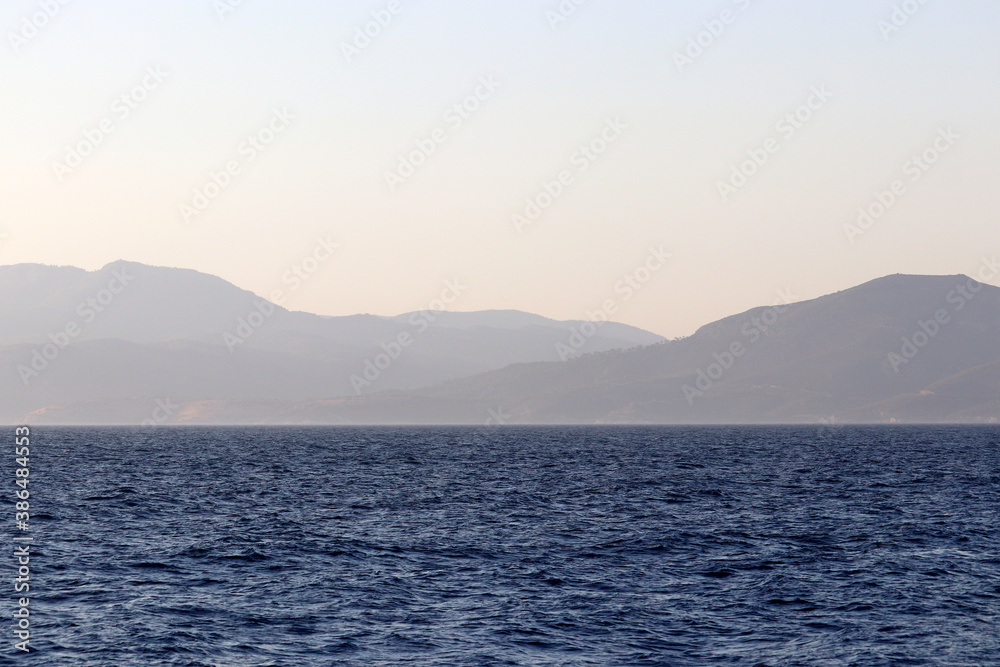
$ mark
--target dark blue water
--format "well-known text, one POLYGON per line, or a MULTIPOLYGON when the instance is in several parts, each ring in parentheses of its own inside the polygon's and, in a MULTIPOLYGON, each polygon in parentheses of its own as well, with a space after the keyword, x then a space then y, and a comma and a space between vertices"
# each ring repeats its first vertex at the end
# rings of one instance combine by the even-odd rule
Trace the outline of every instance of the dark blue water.
POLYGON ((33 656, 13 655, 8 631, 0 663, 44 665, 283 665, 1000 665, 1000 428, 755 428, 37 429, 32 450, 33 656))

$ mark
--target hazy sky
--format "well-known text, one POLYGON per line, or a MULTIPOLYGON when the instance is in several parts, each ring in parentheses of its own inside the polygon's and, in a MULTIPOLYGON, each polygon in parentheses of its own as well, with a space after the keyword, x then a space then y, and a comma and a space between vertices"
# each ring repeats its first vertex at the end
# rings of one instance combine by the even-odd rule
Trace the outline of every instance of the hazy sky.
POLYGON ((584 318, 611 298, 618 308, 615 318, 668 336, 686 335, 710 320, 777 300, 778 289, 808 299, 890 273, 975 273, 985 255, 999 254, 1000 4, 992 0, 725 0, 697 1, 417 0, 346 2, 237 0, 105 1, 14 0, 4 3, 0 52, 0 264, 35 262, 96 268, 117 259, 197 269, 261 294, 285 287, 288 307, 333 315, 367 312, 388 315, 426 307, 452 278, 468 285, 454 309, 516 308, 561 319, 584 318), (315 271, 292 293, 282 278, 296 266, 315 271), (320 238, 339 247, 326 261, 310 260, 320 238), (852 231, 861 207, 880 213, 852 231), (671 255, 661 269, 650 248, 671 255))

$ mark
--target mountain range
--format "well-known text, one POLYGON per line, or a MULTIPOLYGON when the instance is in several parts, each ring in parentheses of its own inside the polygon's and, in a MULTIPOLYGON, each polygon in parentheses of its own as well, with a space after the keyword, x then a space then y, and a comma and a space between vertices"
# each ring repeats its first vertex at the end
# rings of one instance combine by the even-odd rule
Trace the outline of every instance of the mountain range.
MULTIPOLYGON (((96 271, 29 264, 0 267, 0 411, 3 421, 62 419, 118 423, 154 409, 156 400, 239 401, 306 401, 395 389, 411 389, 499 368, 515 362, 560 360, 559 344, 569 340, 585 321, 558 321, 518 311, 450 312, 426 310, 389 317, 362 315, 327 317, 288 310, 218 278, 191 270, 157 267, 120 261, 96 271)), ((584 340, 576 354, 648 345, 664 338, 624 324, 610 324, 584 340)))
POLYGON ((9 423, 141 423, 154 424, 295 423, 308 424, 767 423, 996 422, 1000 417, 1000 289, 964 276, 892 275, 813 300, 763 306, 707 324, 688 337, 669 341, 649 332, 613 322, 556 321, 520 311, 449 312, 423 311, 392 317, 365 315, 326 317, 287 310, 211 275, 117 261, 93 273, 70 267, 19 265, 0 268, 0 420, 9 423))

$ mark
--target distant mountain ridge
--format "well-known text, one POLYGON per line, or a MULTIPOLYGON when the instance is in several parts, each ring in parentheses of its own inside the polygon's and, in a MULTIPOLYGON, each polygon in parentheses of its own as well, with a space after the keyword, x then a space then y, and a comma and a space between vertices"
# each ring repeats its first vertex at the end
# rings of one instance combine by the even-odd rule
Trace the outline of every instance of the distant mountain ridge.
POLYGON ((466 424, 531 423, 722 423, 998 422, 1000 411, 1000 289, 960 276, 912 276, 894 275, 809 301, 756 308, 706 325, 690 337, 633 349, 606 351, 563 362, 522 363, 417 390, 313 401, 265 402, 201 401, 184 405, 182 422, 223 423, 259 420, 274 423, 462 423, 466 424))
MULTIPOLYGON (((222 281, 198 283, 225 291, 212 308, 196 308, 202 321, 164 324, 163 316, 148 316, 154 331, 133 321, 151 308, 147 297, 137 298, 129 317, 104 319, 101 337, 81 338, 61 352, 59 361, 26 388, 4 385, 3 404, 15 407, 3 417, 43 423, 140 423, 213 423, 412 423, 668 423, 997 422, 1000 418, 1000 289, 963 276, 892 275, 816 299, 756 308, 707 324, 687 338, 669 341, 623 325, 599 324, 584 355, 560 362, 554 348, 585 323, 557 322, 522 312, 442 313, 420 335, 410 321, 420 312, 385 318, 366 315, 330 319, 283 310, 222 281), (263 324, 231 355, 211 327, 230 326, 256 309, 263 324), (350 378, 370 383, 357 388, 350 378)), ((0 371, 16 379, 16 368, 41 340, 36 327, 34 340, 0 346, 0 371)), ((16 300, 4 301, 10 279, 0 267, 0 306, 5 314, 16 300)), ((34 312, 35 321, 51 325, 53 318, 44 305, 34 312)), ((120 266, 109 265, 90 288, 104 284, 120 266)), ((171 291, 152 292, 165 300, 171 291)))
MULTIPOLYGON (((398 415, 403 422, 428 414, 432 421, 462 421, 464 415, 480 414, 488 406, 503 406, 512 423, 555 422, 732 423, 847 421, 994 421, 1000 418, 996 393, 985 393, 998 386, 1000 353, 1000 290, 963 276, 896 276, 885 277, 838 293, 785 306, 761 307, 708 324, 687 338, 633 350, 592 355, 562 364, 523 364, 407 394, 406 404, 419 406, 419 414, 398 415)), ((393 397, 384 396, 339 409, 338 415, 377 421, 382 413, 397 414, 393 397)))
MULTIPOLYGON (((497 368, 516 362, 559 359, 556 346, 583 322, 561 322, 517 311, 451 312, 422 311, 391 317, 364 315, 329 317, 288 310, 214 276, 187 269, 163 268, 118 260, 97 271, 29 264, 0 267, 0 374, 0 420, 18 420, 33 412, 52 413, 86 401, 153 401, 167 397, 204 400, 303 400, 355 395, 377 390, 414 388, 497 368)), ((661 341, 662 337, 627 325, 613 323, 588 340, 582 352, 624 348, 661 341)), ((92 419, 114 421, 120 418, 97 409, 92 419)))

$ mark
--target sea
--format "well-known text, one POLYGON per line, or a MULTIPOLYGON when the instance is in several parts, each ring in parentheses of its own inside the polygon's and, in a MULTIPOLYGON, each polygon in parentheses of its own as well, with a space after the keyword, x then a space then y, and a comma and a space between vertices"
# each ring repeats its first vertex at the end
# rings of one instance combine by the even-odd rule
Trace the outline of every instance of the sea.
POLYGON ((79 428, 31 427, 29 522, 23 530, 14 525, 16 469, 13 426, 3 466, 8 488, 7 549, 29 545, 30 592, 15 593, 16 556, 0 557, 8 579, 2 665, 88 666, 577 665, 917 666, 1000 665, 1000 426, 816 426, 770 427, 207 427, 79 428), (14 648, 23 596, 28 596, 29 652, 14 648))

